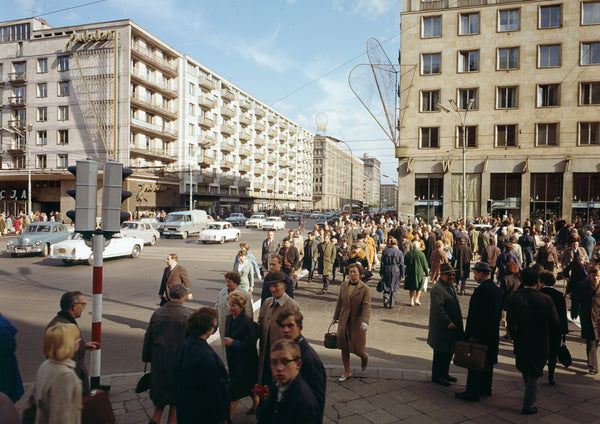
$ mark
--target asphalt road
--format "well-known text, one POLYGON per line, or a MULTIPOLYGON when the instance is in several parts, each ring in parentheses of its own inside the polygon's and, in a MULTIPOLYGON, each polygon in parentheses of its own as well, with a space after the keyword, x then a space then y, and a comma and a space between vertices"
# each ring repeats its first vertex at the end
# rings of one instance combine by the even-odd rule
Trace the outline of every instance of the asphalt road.
MULTIPOLYGON (((104 269, 102 343, 102 375, 142 371, 141 350, 146 325, 158 302, 157 294, 167 254, 178 253, 181 265, 188 269, 192 282, 194 300, 184 305, 191 309, 214 304, 218 292, 224 285, 223 274, 232 269, 234 257, 239 248, 237 243, 203 245, 190 238, 186 240, 176 239, 161 239, 155 247, 146 246, 141 256, 135 260, 128 258, 107 260, 104 269)), ((3 252, 0 256, 0 311, 19 329, 17 355, 24 381, 32 381, 39 364, 44 360, 41 347, 43 332, 47 324, 59 309, 59 299, 63 292, 70 290, 82 290, 89 304, 79 322, 85 339, 90 340, 91 318, 92 267, 86 264, 64 266, 61 262, 35 256, 13 258, 3 252)), ((367 337, 367 349, 370 367, 428 371, 431 367, 432 350, 426 344, 429 309, 429 295, 423 294, 421 307, 407 307, 407 294, 402 289, 397 292, 397 306, 390 311, 382 307, 381 295, 375 291, 376 278, 370 283, 373 302, 370 325, 367 337)), ((320 295, 321 283, 301 281, 295 296, 305 317, 303 334, 320 355, 324 363, 342 366, 339 351, 324 349, 323 338, 333 315, 340 280, 331 286, 328 295, 320 295)), ((568 371, 558 367, 557 373, 564 374, 559 378, 579 382, 592 377, 586 375, 585 346, 579 337, 579 330, 572 324, 568 341, 575 363, 568 371)), ((511 342, 501 339, 499 373, 521 378, 515 369, 511 342)), ((242 229, 241 241, 246 241, 254 253, 260 258, 260 246, 266 235, 264 231, 242 229)), ((470 296, 462 296, 461 303, 464 317, 466 318, 470 296)), ((472 293, 475 283, 468 280, 468 294, 472 293)), ((359 362, 356 357, 351 357, 351 366, 358 366, 359 362)), ((277 232, 276 239, 281 240, 288 232, 277 232)), ((258 281, 255 300, 259 298, 261 283, 258 281)), ((288 227, 296 228, 298 223, 288 223, 288 227)), ((218 340, 213 346, 220 351, 218 340)), ((8 239, 4 237, 0 241, 1 246, 8 239)), ((453 372, 465 372, 453 367, 453 372)))

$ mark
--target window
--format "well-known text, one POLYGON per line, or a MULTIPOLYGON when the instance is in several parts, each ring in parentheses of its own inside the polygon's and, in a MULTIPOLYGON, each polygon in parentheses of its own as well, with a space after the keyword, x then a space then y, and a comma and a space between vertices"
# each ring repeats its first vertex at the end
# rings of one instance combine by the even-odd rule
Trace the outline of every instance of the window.
MULTIPOLYGON (((477 148, 477 132, 478 126, 465 126, 466 140, 466 148, 477 148)), ((461 126, 457 126, 456 139, 456 148, 462 148, 464 138, 463 133, 463 129, 461 126)))
POLYGON ((47 108, 45 107, 38 107, 37 110, 37 121, 42 122, 46 122, 47 120, 47 108))
POLYGON ((151 103, 152 103, 153 96, 154 94, 151 90, 147 89, 146 90, 146 102, 151 103))
POLYGON ((61 72, 68 71, 69 69, 69 57, 67 56, 61 56, 58 58, 59 62, 58 67, 58 71, 61 72))
POLYGON ((540 6, 540 15, 539 28, 542 29, 553 28, 557 28, 561 27, 561 5, 552 5, 548 6, 540 6))
POLYGON ((519 9, 513 9, 509 10, 500 10, 498 16, 498 32, 503 32, 514 31, 519 30, 519 9))
POLYGON ((188 94, 193 96, 194 94, 195 96, 195 85, 191 83, 189 83, 188 90, 188 94))
POLYGON ((474 50, 472 51, 463 51, 459 52, 458 71, 462 73, 465 72, 474 72, 479 70, 479 50, 474 50))
POLYGON ((194 124, 190 124, 192 123, 188 124, 188 131, 190 136, 193 136, 195 133, 195 128, 194 124))
POLYGON ((497 87, 497 109, 513 109, 518 107, 518 87, 497 87))
POLYGON ((39 145, 47 145, 47 132, 45 131, 38 131, 37 133, 36 144, 39 145))
POLYGON ((538 51, 538 65, 540 68, 551 67, 556 67, 560 66, 560 45, 540 45, 538 51))
POLYGON ((546 84, 544 85, 538 85, 537 100, 537 107, 545 107, 560 106, 560 84, 546 84))
POLYGON ((600 42, 588 42, 582 43, 581 54, 581 64, 583 65, 600 64, 600 42))
POLYGON ((519 47, 514 47, 510 48, 498 48, 498 57, 497 70, 511 70, 519 68, 519 47))
POLYGON ((459 16, 459 35, 471 35, 479 33, 479 13, 461 13, 459 16))
POLYGON ((59 96, 68 96, 69 94, 69 81, 60 81, 59 84, 59 96))
POLYGON ((440 74, 440 65, 441 53, 435 53, 431 54, 422 54, 422 75, 440 74))
POLYGON ((600 122, 579 122, 579 145, 600 145, 600 122))
POLYGON ((16 156, 14 162, 14 168, 19 169, 24 169, 25 167, 25 156, 16 156))
POLYGON ((194 116, 194 105, 193 103, 189 103, 188 112, 190 116, 194 116))
POLYGON ((67 168, 68 166, 68 154, 59 154, 58 157, 58 162, 57 167, 60 168, 67 168))
POLYGON ((439 111, 437 104, 440 100, 440 93, 439 89, 434 91, 424 91, 420 94, 422 95, 421 110, 422 112, 426 112, 439 111))
POLYGON ((513 147, 517 146, 517 125, 496 125, 496 147, 513 147))
POLYGON ((458 108, 461 110, 466 110, 467 107, 470 100, 473 99, 473 102, 471 106, 470 110, 474 110, 478 109, 478 88, 472 88, 468 89, 458 89, 458 108))
POLYGON ((47 83, 38 83, 37 86, 37 97, 39 98, 43 98, 47 97, 47 83))
POLYGON ((596 105, 600 104, 600 82, 588 82, 586 83, 580 83, 580 105, 596 105))
POLYGON ((69 119, 69 107, 67 106, 59 106, 58 109, 58 120, 60 121, 64 121, 69 119))
POLYGON ((439 128, 435 127, 428 128, 421 128, 421 148, 439 148, 439 128))
POLYGON ((47 62, 47 58, 42 58, 37 60, 37 72, 40 73, 47 73, 48 71, 47 62))
POLYGON ((435 16, 433 17, 427 17, 423 18, 422 23, 422 38, 430 38, 441 37, 441 16, 435 16))
POLYGON ((61 145, 65 145, 69 143, 69 135, 68 130, 58 130, 58 137, 57 144, 61 145))
POLYGON ((36 155, 36 167, 39 168, 46 168, 47 166, 47 159, 46 155, 36 155))
POLYGON ((558 146, 558 131, 559 125, 556 123, 550 123, 546 124, 536 124, 536 146, 558 146))
POLYGON ((600 1, 593 1, 591 2, 583 3, 582 8, 582 19, 583 25, 600 24, 600 1))

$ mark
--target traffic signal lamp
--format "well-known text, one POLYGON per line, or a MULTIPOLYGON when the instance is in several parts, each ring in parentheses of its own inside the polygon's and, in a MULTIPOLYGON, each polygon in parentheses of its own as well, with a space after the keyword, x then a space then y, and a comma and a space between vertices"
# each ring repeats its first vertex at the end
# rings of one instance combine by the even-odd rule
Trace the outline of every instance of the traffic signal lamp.
POLYGON ((487 212, 488 214, 492 213, 493 205, 493 200, 489 199, 487 201, 487 212))
POLYGON ((106 236, 119 232, 121 223, 129 219, 130 215, 129 213, 121 211, 121 205, 124 200, 131 197, 132 193, 122 189, 123 181, 132 174, 132 170, 128 168, 124 168, 122 163, 115 162, 109 159, 104 166, 103 192, 102 207, 102 229, 106 236))
POLYGON ((75 222, 75 231, 91 237, 91 233, 96 230, 97 194, 97 181, 98 165, 94 160, 80 160, 76 162, 76 166, 71 166, 67 169, 75 176, 75 189, 71 189, 67 190, 67 194, 75 199, 75 210, 69 210, 66 214, 69 218, 75 222))

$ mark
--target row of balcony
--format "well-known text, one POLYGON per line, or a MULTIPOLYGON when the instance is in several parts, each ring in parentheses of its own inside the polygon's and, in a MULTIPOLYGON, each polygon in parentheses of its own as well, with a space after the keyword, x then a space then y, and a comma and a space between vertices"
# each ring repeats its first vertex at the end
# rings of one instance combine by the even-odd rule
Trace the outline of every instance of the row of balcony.
POLYGON ((131 103, 136 105, 142 107, 149 109, 153 111, 161 114, 166 115, 175 120, 178 116, 177 112, 169 109, 161 104, 141 98, 141 97, 135 94, 131 96, 131 103))
POLYGON ((176 62, 174 61, 168 60, 161 56, 144 47, 142 47, 140 43, 135 42, 132 46, 132 50, 131 51, 133 55, 138 54, 142 59, 146 59, 159 68, 174 77, 178 76, 177 75, 177 70, 175 67, 176 62))
POLYGON ((171 88, 171 85, 167 81, 156 78, 150 78, 142 73, 138 68, 132 67, 131 70, 131 75, 136 79, 146 85, 150 85, 158 90, 162 93, 167 95, 172 98, 176 98, 178 93, 177 94, 177 89, 171 88))
POLYGON ((131 124, 136 127, 159 136, 160 137, 165 136, 171 138, 178 138, 178 132, 169 128, 164 125, 162 126, 151 123, 149 123, 137 118, 131 118, 131 124))

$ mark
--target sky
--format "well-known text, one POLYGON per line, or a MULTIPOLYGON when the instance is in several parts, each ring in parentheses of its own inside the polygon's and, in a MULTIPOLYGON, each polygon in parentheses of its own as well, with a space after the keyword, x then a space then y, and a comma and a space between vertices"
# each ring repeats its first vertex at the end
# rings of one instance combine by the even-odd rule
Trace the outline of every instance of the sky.
MULTIPOLYGON (((392 178, 382 177, 382 183, 390 184, 397 178, 393 144, 351 90, 347 79, 354 66, 367 63, 366 44, 369 38, 377 38, 393 63, 397 63, 400 40, 400 16, 402 0, 107 0, 0 0, 2 6, 1 21, 36 16, 44 19, 54 27, 127 19, 132 20, 179 51, 192 57, 311 132, 317 133, 317 119, 327 122, 326 135, 345 141, 357 157, 366 154, 381 161, 381 173, 392 178)), ((376 114, 383 121, 384 117, 376 114)))

